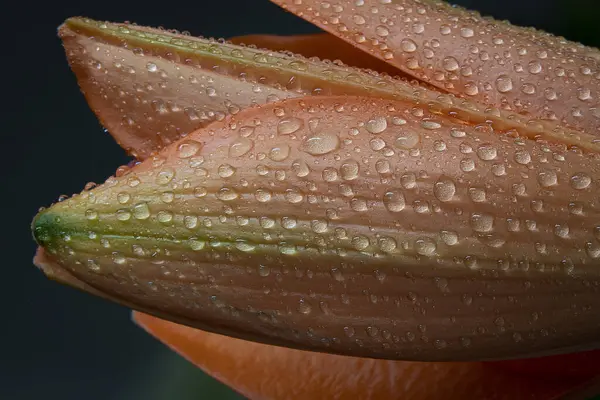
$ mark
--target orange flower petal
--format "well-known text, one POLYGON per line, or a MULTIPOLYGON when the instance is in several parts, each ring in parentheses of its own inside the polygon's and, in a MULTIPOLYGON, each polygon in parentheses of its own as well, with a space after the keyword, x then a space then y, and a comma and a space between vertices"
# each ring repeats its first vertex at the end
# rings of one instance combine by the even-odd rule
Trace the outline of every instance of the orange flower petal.
POLYGON ((447 91, 505 109, 509 109, 536 118, 554 120, 595 135, 600 135, 600 51, 539 31, 515 26, 488 18, 441 1, 397 0, 341 0, 333 2, 318 0, 272 0, 286 9, 413 76, 447 91))
POLYGON ((235 339, 179 325, 136 312, 133 319, 146 330, 207 373, 251 399, 275 400, 288 398, 299 399, 357 399, 450 400, 484 399, 488 400, 551 399, 582 383, 577 379, 546 380, 521 377, 477 363, 427 363, 378 360, 348 357, 289 349, 235 339))
MULTIPOLYGON (((213 40, 192 37, 135 25, 104 23, 82 18, 73 18, 66 21, 59 30, 71 66, 90 106, 104 126, 124 148, 139 159, 144 159, 171 143, 195 130, 252 106, 290 98, 314 95, 357 95, 410 101, 412 106, 425 107, 434 112, 451 116, 473 124, 487 124, 497 131, 516 130, 525 137, 541 137, 598 150, 600 145, 595 136, 566 130, 553 123, 529 124, 529 118, 444 95, 428 86, 418 85, 359 69, 268 50, 253 49, 213 40)), ((352 58, 348 44, 339 51, 348 54, 347 59, 352 58)), ((360 56, 358 60, 366 60, 368 56, 360 56)))
POLYGON ((246 109, 232 118, 193 133, 105 184, 59 203, 39 214, 34 224, 35 237, 63 267, 98 290, 146 308, 186 319, 188 324, 247 339, 358 356, 418 360, 491 360, 589 349, 598 344, 597 262, 600 252, 596 239, 598 215, 598 158, 510 135, 490 134, 487 126, 475 127, 413 107, 407 102, 349 96, 313 96, 246 109))

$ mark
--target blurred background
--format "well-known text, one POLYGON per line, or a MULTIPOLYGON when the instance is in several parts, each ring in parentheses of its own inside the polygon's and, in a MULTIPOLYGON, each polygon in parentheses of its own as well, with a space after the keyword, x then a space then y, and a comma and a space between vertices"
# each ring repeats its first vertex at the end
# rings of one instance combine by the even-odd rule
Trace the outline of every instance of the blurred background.
MULTIPOLYGON (((66 61, 55 30, 66 17, 80 15, 117 22, 128 20, 144 25, 187 30, 196 35, 227 37, 252 33, 289 34, 315 32, 315 28, 265 0, 244 0, 177 2, 107 0, 82 2, 56 0, 44 2, 11 1, 3 7, 1 64, 2 121, 1 148, 4 152, 0 169, 2 254, 9 256, 3 263, 0 294, 4 321, 0 330, 0 399, 13 400, 53 399, 68 400, 129 400, 133 399, 156 400, 242 399, 237 394, 193 367, 132 323, 129 310, 47 280, 32 264, 35 247, 28 226, 38 208, 53 203, 59 195, 79 192, 88 181, 101 182, 129 159, 103 130, 87 106, 66 61)), ((520 25, 534 26, 600 48, 600 0, 454 0, 459 4, 520 25)))

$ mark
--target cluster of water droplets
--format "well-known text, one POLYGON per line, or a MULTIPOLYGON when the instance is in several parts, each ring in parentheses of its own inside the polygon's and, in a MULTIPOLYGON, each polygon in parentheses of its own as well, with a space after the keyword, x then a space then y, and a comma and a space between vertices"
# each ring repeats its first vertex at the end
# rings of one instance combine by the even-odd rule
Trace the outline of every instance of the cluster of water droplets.
POLYGON ((552 121, 597 135, 600 128, 600 67, 600 51, 537 30, 522 28, 488 18, 483 18, 479 14, 440 2, 426 3, 413 0, 368 0, 342 3, 317 0, 279 1, 288 9, 377 55, 411 75, 449 92, 506 110, 518 112, 535 119, 552 121))
MULTIPOLYGON (((114 275, 127 295, 169 304, 180 315, 194 316, 209 309, 233 321, 257 317, 260 327, 284 327, 292 320, 300 328, 293 336, 319 346, 345 348, 352 342, 352 351, 401 356, 459 351, 465 347, 484 349, 491 339, 524 344, 545 340, 538 322, 516 315, 508 297, 491 295, 495 290, 512 292, 517 277, 519 287, 545 287, 549 296, 576 276, 591 276, 590 268, 600 255, 600 228, 595 226, 599 205, 595 195, 597 159, 565 146, 552 146, 493 131, 489 124, 467 126, 421 108, 384 100, 351 100, 334 104, 314 98, 270 105, 261 115, 249 110, 206 131, 187 136, 163 153, 122 172, 104 184, 58 205, 66 208, 71 227, 76 220, 84 234, 67 229, 60 239, 67 259, 88 269, 91 279, 99 285, 114 285, 114 275), (350 310, 366 310, 349 322, 335 315, 353 315, 350 310), (254 294, 243 299, 235 295, 237 287, 254 294)), ((587 316, 593 284, 579 302, 573 298, 557 305, 587 316)), ((285 328, 271 333, 266 329, 261 334, 290 335, 285 328)), ((543 329, 561 330, 560 325, 545 325, 543 329)), ((515 302, 535 301, 519 296, 515 302)))

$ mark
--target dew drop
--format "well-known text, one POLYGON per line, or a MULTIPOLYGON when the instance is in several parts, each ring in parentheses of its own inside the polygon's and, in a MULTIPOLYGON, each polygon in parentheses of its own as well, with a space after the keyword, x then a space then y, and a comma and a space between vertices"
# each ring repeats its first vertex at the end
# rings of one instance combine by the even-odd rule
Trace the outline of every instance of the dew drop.
POLYGON ((429 238, 420 238, 415 241, 415 248, 416 252, 420 255, 428 256, 432 256, 435 252, 437 248, 435 241, 429 238))
POLYGON ((274 161, 278 162, 283 161, 289 157, 290 153, 290 146, 287 144, 282 144, 280 145, 272 148, 269 153, 269 158, 274 161))
POLYGON ((406 131, 408 132, 403 132, 398 136, 396 138, 394 143, 396 147, 403 149, 412 149, 418 145, 420 141, 420 137, 419 133, 412 131, 406 131))
POLYGON ((253 145, 253 141, 244 137, 240 137, 235 140, 229 147, 229 157, 238 157, 242 156, 247 153, 252 149, 253 145))
POLYGON ((189 140, 187 140, 183 142, 178 146, 178 154, 180 158, 189 158, 195 156, 201 148, 202 147, 201 143, 195 141, 189 140))
POLYGON ((327 154, 338 149, 340 145, 340 141, 339 137, 335 134, 331 133, 322 133, 308 138, 301 144, 301 150, 309 154, 314 156, 327 154))
POLYGON ((511 78, 507 75, 500 75, 496 80, 496 87, 499 92, 504 93, 511 91, 513 88, 513 83, 511 78))
POLYGON ((303 125, 303 120, 295 117, 283 118, 285 119, 280 120, 277 126, 277 130, 278 134, 283 135, 288 135, 293 133, 299 130, 303 125))
POLYGON ((494 222, 494 218, 492 215, 483 213, 473 213, 470 220, 471 226, 474 231, 479 232, 489 232, 493 230, 494 222))
POLYGON ((391 190, 384 193, 383 201, 384 205, 388 211, 393 212, 399 212, 405 209, 406 203, 405 198, 402 192, 398 190, 391 190))
POLYGON ((451 201, 454 196, 456 191, 456 187, 453 181, 448 178, 442 178, 435 183, 433 191, 436 198, 443 202, 451 201))
POLYGON ((143 202, 145 203, 140 203, 136 204, 133 208, 133 214, 134 218, 141 220, 149 219, 150 215, 150 211, 147 203, 143 202))
POLYGON ((477 149, 477 154, 480 159, 485 161, 494 160, 497 156, 497 148, 490 144, 485 143, 487 144, 481 144, 477 149))
POLYGON ((570 180, 571 184, 571 185, 574 189, 579 190, 585 189, 590 186, 590 185, 592 181, 591 177, 587 174, 585 173, 577 173, 572 176, 570 180))
POLYGON ((381 133, 387 129, 387 121, 385 117, 379 116, 371 119, 365 123, 365 129, 371 133, 376 134, 377 134, 381 133))
POLYGON ((550 187, 556 185, 557 185, 558 181, 557 175, 555 171, 553 170, 544 170, 539 172, 537 177, 538 179, 539 184, 543 187, 550 187))
POLYGON ((356 179, 359 175, 360 168, 358 163, 354 161, 348 161, 343 163, 340 169, 340 174, 343 180, 352 180, 356 179))

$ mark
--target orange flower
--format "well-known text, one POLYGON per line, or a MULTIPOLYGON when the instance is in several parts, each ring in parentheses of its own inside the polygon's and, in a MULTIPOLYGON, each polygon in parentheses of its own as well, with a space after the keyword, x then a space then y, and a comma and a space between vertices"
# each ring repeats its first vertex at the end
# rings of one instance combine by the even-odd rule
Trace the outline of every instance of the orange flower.
POLYGON ((598 209, 599 51, 542 32, 510 26, 440 2, 412 0, 358 0, 354 1, 276 0, 280 5, 330 32, 299 37, 247 36, 228 43, 126 24, 103 23, 82 18, 69 19, 60 29, 69 62, 91 107, 111 134, 139 162, 120 169, 103 184, 56 204, 35 216, 33 231, 40 248, 35 262, 49 277, 180 325, 137 314, 138 322, 201 367, 252 398, 390 398, 551 398, 596 376, 596 352, 543 360, 548 377, 560 373, 564 379, 547 382, 522 370, 544 371, 533 361, 501 362, 490 367, 485 361, 564 354, 598 347, 598 260, 600 256, 598 209), (586 361, 593 367, 566 373, 568 364, 586 361), (339 58, 347 63, 323 61, 312 56, 339 58))

